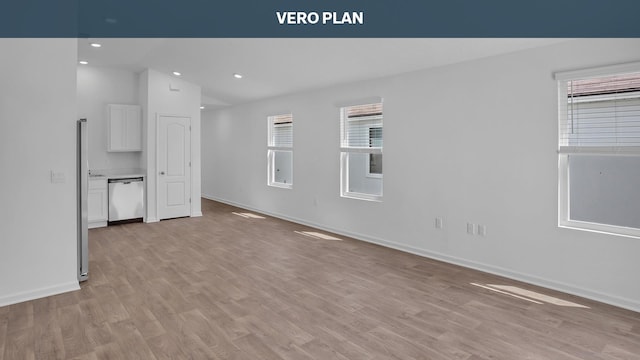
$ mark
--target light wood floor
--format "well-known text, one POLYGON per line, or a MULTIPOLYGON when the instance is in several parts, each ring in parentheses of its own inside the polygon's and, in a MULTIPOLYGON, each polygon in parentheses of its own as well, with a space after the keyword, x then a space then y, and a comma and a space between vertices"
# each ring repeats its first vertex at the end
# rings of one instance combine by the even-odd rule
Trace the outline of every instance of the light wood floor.
POLYGON ((629 311, 346 238, 341 241, 315 239, 292 232, 312 229, 276 219, 249 219, 231 214, 242 210, 203 199, 203 217, 170 220, 152 224, 130 224, 90 230, 90 280, 82 285, 82 290, 0 308, 0 360, 27 359, 323 359, 640 359, 640 313, 629 311), (512 285, 590 307, 579 308, 537 303, 475 286, 470 283, 512 285))

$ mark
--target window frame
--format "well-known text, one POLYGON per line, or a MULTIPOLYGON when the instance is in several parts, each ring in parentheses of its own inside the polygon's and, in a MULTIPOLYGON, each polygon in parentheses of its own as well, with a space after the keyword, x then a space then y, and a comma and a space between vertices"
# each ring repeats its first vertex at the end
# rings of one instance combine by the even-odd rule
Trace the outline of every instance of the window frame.
POLYGON ((293 113, 283 113, 281 114, 268 116, 267 120, 267 184, 268 186, 286 189, 293 189, 293 132, 294 128, 293 121, 293 113), (277 152, 287 152, 291 154, 291 183, 286 183, 275 181, 275 160, 277 152), (283 124, 274 123, 278 117, 283 117, 287 116, 291 118, 290 126, 291 128, 291 145, 289 146, 275 145, 273 141, 275 128, 284 127, 283 124))
POLYGON ((640 62, 623 64, 555 73, 553 78, 557 81, 558 97, 558 130, 557 134, 558 172, 558 227, 626 237, 640 238, 640 228, 636 228, 570 219, 570 186, 569 157, 580 155, 635 156, 640 157, 640 147, 636 146, 617 147, 609 146, 570 146, 562 143, 563 139, 563 118, 567 112, 567 81, 620 75, 640 72, 640 62))
MULTIPOLYGON (((376 147, 369 146, 365 147, 354 147, 348 146, 348 142, 346 126, 348 121, 364 121, 374 119, 380 119, 380 124, 375 125, 371 124, 366 126, 367 135, 372 127, 384 129, 383 118, 384 118, 383 111, 381 114, 366 116, 357 119, 349 120, 347 113, 347 109, 361 105, 378 104, 382 105, 382 100, 380 100, 359 104, 344 105, 340 107, 340 193, 341 197, 368 201, 381 202, 383 198, 383 187, 379 195, 352 191, 348 191, 349 179, 349 154, 365 153, 370 155, 375 154, 383 154, 383 145, 376 147)), ((370 157, 367 155, 365 177, 376 178, 383 182, 383 173, 379 174, 370 174, 369 167, 370 157)))

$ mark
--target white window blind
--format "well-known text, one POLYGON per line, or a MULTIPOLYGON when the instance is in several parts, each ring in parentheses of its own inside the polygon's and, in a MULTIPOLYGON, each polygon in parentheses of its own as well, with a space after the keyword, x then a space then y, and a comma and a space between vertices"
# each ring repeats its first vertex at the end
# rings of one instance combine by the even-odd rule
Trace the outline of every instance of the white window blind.
POLYGON ((382 103, 360 105, 343 108, 343 114, 341 118, 341 146, 343 150, 352 151, 360 149, 370 153, 382 153, 383 139, 382 132, 383 130, 382 103), (375 129, 374 132, 375 136, 372 140, 371 133, 371 129, 375 129))
POLYGON ((291 148, 293 145, 293 135, 292 114, 281 115, 273 116, 269 117, 269 147, 287 148, 291 148))
POLYGON ((559 81, 560 112, 559 117, 559 147, 561 153, 615 153, 626 152, 635 153, 640 152, 640 73, 630 73, 617 75, 564 80, 559 81))

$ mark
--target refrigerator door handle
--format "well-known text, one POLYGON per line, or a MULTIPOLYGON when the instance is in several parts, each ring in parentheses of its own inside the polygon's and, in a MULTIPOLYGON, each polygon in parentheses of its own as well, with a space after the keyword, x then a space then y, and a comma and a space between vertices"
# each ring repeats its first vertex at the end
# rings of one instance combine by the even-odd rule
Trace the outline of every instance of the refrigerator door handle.
POLYGON ((78 281, 84 281, 88 279, 88 215, 88 206, 87 202, 88 192, 88 162, 87 155, 88 151, 87 126, 87 119, 78 119, 77 142, 77 185, 78 191, 77 195, 78 207, 78 237, 77 241, 78 251, 78 281))

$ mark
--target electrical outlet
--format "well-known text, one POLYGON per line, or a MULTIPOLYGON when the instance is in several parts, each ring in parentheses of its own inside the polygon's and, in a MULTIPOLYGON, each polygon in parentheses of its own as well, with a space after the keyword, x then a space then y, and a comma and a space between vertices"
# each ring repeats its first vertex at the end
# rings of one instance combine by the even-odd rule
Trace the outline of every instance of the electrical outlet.
POLYGON ((484 225, 479 225, 481 224, 477 225, 477 234, 480 236, 485 236, 486 234, 486 226, 484 225))
POLYGON ((467 223, 467 233, 471 235, 474 235, 475 233, 475 225, 472 223, 467 223))
POLYGON ((443 219, 440 217, 436 217, 435 220, 435 228, 438 229, 442 229, 443 227, 443 219))

